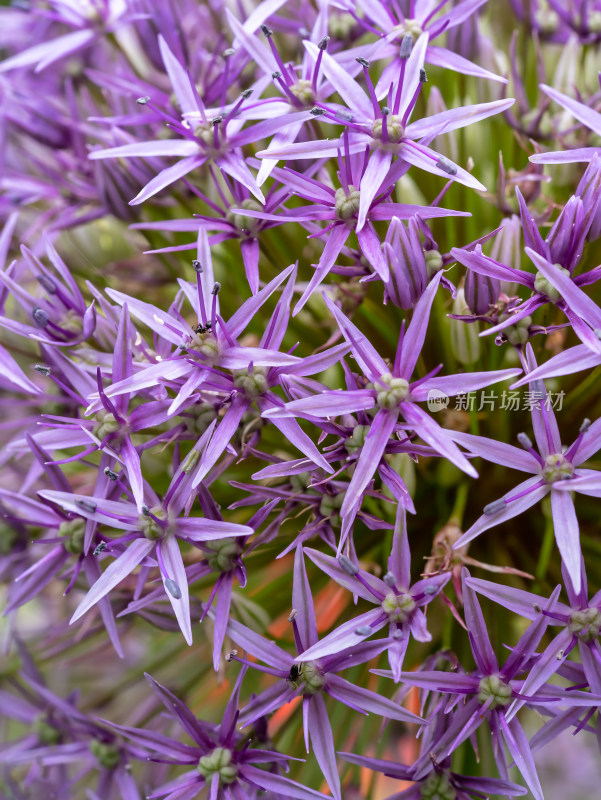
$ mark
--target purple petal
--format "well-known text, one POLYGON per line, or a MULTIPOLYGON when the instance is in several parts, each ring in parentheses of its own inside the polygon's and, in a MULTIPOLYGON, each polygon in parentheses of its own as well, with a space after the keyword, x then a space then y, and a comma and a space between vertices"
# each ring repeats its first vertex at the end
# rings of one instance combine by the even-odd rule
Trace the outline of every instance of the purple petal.
POLYGON ((483 674, 490 674, 497 673, 499 669, 497 660, 491 644, 488 632, 476 594, 464 580, 470 576, 464 567, 463 574, 463 595, 465 620, 474 658, 478 667, 483 674))
POLYGON ((341 800, 341 789, 336 760, 336 755, 332 730, 323 696, 318 693, 310 697, 308 705, 309 729, 311 741, 315 755, 324 776, 333 795, 336 800, 341 800))
POLYGON ((307 649, 318 641, 317 627, 313 599, 306 571, 302 548, 297 546, 295 556, 292 595, 293 608, 297 613, 295 620, 299 631, 303 651, 307 649))
POLYGON ((133 569, 141 563, 154 549, 155 543, 144 538, 140 538, 132 542, 121 556, 113 561, 93 586, 77 608, 70 621, 71 624, 78 619, 131 573, 133 569))
POLYGON ((572 498, 568 492, 556 492, 551 487, 551 505, 556 542, 562 559, 574 586, 579 586, 581 579, 581 553, 580 544, 579 527, 572 498))
MULTIPOLYGON (((547 85, 541 83, 540 87, 545 93, 549 97, 569 112, 573 116, 597 134, 601 136, 601 115, 582 103, 578 102, 547 85)), ((599 149, 589 148, 597 153, 599 149)))
MULTIPOLYGON (((399 367, 399 374, 407 380, 410 380, 424 344, 427 329, 432 305, 443 273, 439 271, 432 279, 414 308, 413 315, 402 342, 402 350, 399 367)), ((385 369, 379 374, 384 374, 385 369)))

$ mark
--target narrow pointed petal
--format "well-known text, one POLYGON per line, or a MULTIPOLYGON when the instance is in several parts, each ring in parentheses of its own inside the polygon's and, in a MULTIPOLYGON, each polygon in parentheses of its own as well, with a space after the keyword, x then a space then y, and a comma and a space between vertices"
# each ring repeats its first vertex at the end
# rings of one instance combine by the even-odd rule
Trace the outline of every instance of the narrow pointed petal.
POLYGON ((566 492, 558 492, 551 490, 551 504, 556 541, 562 559, 574 586, 579 586, 581 579, 581 553, 579 527, 573 500, 570 494, 566 492))
POLYGON ((123 580, 154 550, 155 543, 146 539, 142 538, 132 542, 124 553, 112 562, 99 579, 93 586, 77 608, 70 622, 72 623, 78 619, 123 580))
POLYGON ((324 699, 322 694, 318 693, 309 698, 308 710, 310 738, 313 750, 322 772, 335 799, 341 800, 341 788, 336 759, 333 735, 324 699))
POLYGON ((343 501, 340 512, 343 519, 348 516, 357 500, 360 499, 373 477, 383 456, 398 419, 398 412, 380 408, 373 419, 367 436, 359 454, 352 477, 343 501))
POLYGON ((443 272, 438 272, 432 279, 414 309, 412 318, 403 339, 401 356, 399 368, 400 375, 409 381, 412 375, 424 344, 427 329, 432 306, 443 272))
POLYGON ((504 497, 510 497, 525 492, 523 496, 505 504, 505 508, 495 514, 483 514, 460 538, 454 545, 454 549, 459 548, 471 541, 483 532, 517 516, 532 507, 549 492, 549 486, 543 482, 538 476, 534 476, 516 487, 504 497))
POLYGON ((499 669, 497 660, 490 641, 486 624, 475 592, 464 581, 470 575, 464 567, 463 574, 464 583, 463 588, 463 595, 465 620, 474 658, 479 669, 484 674, 490 674, 497 673, 499 669))
POLYGON ((167 587, 166 576, 162 575, 165 591, 173 609, 181 630, 188 645, 192 646, 192 638, 188 584, 184 565, 176 536, 168 535, 162 541, 162 554, 165 566, 171 580, 175 581, 181 595, 178 599, 173 594, 167 587))
POLYGON ((295 620, 299 630, 303 650, 307 649, 318 641, 317 626, 312 594, 307 576, 302 547, 296 547, 295 557, 292 594, 293 609, 297 612, 295 620))

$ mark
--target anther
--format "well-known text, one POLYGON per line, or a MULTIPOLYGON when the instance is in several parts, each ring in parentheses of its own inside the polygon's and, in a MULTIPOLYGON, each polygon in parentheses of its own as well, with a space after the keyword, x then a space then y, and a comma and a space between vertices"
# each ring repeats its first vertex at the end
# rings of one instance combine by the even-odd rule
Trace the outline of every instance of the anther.
POLYGON ((253 93, 253 89, 249 88, 241 92, 241 97, 244 99, 248 99, 253 93))
POLYGON ((536 613, 541 613, 542 609, 541 609, 540 605, 536 604, 533 604, 533 609, 535 612, 536 613))
POLYGON ((360 64, 362 66, 366 68, 370 68, 370 62, 366 59, 362 57, 356 57, 356 62, 360 64))
POLYGON ((395 640, 399 640, 399 639, 403 638, 403 631, 397 628, 392 634, 392 638, 395 640))
POLYGON ((236 655, 237 657, 238 651, 234 649, 226 654, 225 659, 225 660, 229 664, 236 655))
POLYGON ((408 59, 412 51, 413 45, 413 38, 409 33, 403 37, 400 47, 399 56, 402 60, 408 59))
POLYGON ((44 328, 48 325, 49 321, 49 316, 47 312, 39 307, 33 309, 32 315, 34 320, 39 327, 44 328))
POLYGON ((558 651, 557 656, 556 655, 557 660, 561 660, 564 658, 565 652, 563 649, 558 651))
POLYGON ((276 80, 282 77, 282 73, 279 71, 274 71, 272 74, 272 79, 276 80))
POLYGON ((203 272, 203 268, 200 262, 200 261, 196 260, 196 259, 192 261, 192 265, 194 269, 197 273, 202 274, 203 272))
POLYGON ((75 499, 75 505, 82 509, 91 513, 95 513, 97 508, 97 504, 92 501, 84 499, 75 499))
POLYGON ((148 506, 144 504, 141 508, 141 511, 143 515, 149 517, 151 516, 149 507, 148 506))
POLYGON ((298 615, 298 610, 296 609, 292 609, 290 614, 287 620, 291 623, 295 620, 298 615))
POLYGON ((221 289, 221 285, 219 282, 215 282, 212 289, 212 295, 215 296, 219 293, 221 289))
POLYGON ((370 626, 364 625, 355 629, 354 633, 359 636, 364 636, 368 635, 372 632, 372 628, 370 626))
POLYGON ((211 122, 212 125, 215 126, 219 125, 223 120, 223 117, 221 116, 216 116, 211 122))
POLYGON ((422 84, 423 83, 427 82, 427 77, 426 70, 422 68, 420 70, 419 76, 419 80, 422 84))
POLYGON ((40 284, 49 294, 56 294, 57 290, 57 286, 55 282, 48 276, 44 275, 37 276, 37 280, 40 284))
POLYGON ((106 548, 107 550, 107 546, 106 542, 100 542, 96 547, 93 552, 93 555, 96 556, 100 555, 106 548))
POLYGON ((591 420, 587 418, 585 418, 585 419, 580 427, 579 432, 581 434, 583 434, 587 432, 591 424, 591 420))
POLYGON ((382 114, 383 116, 387 116, 390 114, 390 110, 387 106, 383 106, 385 107, 382 107, 382 114))
POLYGON ((532 442, 526 434, 522 432, 517 435, 517 439, 521 446, 527 450, 530 450, 532 447, 532 442))
POLYGON ((177 583, 171 578, 165 578, 165 587, 174 599, 180 600, 182 596, 181 590, 177 583))
POLYGON ((222 57, 227 58, 228 58, 235 54, 236 50, 232 48, 228 48, 222 52, 222 57))
POLYGON ((310 114, 313 116, 321 116, 325 114, 326 114, 326 110, 318 107, 314 107, 310 110, 310 114))
POLYGON ((262 25, 261 28, 262 33, 268 38, 272 36, 272 32, 266 25, 262 25))
POLYGON ((390 572, 387 572, 385 576, 384 575, 383 580, 389 587, 393 587, 395 584, 395 579, 394 575, 390 572))
POLYGON ((353 563, 348 557, 344 555, 340 555, 338 559, 340 566, 347 574, 351 576, 355 576, 358 574, 359 570, 358 566, 353 563))
POLYGON ((327 48, 330 37, 328 36, 324 36, 320 41, 318 44, 318 48, 321 50, 326 50, 327 48))
POLYGON ((107 466, 104 470, 104 474, 112 481, 117 481, 119 475, 108 467, 107 466))
POLYGON ((483 513, 488 516, 496 514, 504 510, 505 506, 505 502, 503 499, 499 499, 488 504, 483 508, 483 513))
POLYGON ((149 102, 150 98, 150 96, 142 96, 137 98, 136 102, 140 105, 145 105, 149 102))
POLYGON ((36 364, 35 366, 34 364, 34 369, 41 374, 45 376, 49 376, 51 374, 51 370, 48 366, 41 364, 36 364))
POLYGON ((453 163, 443 156, 440 156, 436 162, 436 166, 440 169, 446 173, 450 175, 457 175, 457 167, 453 163))

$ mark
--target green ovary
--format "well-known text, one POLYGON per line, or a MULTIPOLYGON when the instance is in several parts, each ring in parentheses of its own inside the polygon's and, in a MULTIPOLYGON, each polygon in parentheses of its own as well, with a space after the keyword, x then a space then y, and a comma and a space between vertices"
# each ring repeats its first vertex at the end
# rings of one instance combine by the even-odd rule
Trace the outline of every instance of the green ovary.
POLYGON ((568 625, 569 631, 585 642, 598 638, 601 627, 601 612, 596 608, 591 607, 581 610, 573 611, 570 617, 568 625))
POLYGON ((455 800, 456 796, 456 791, 451 784, 447 773, 443 772, 442 773, 432 772, 422 784, 420 788, 420 793, 422 800, 455 800))
POLYGON ((510 686, 502 680, 499 675, 495 674, 481 678, 479 685, 478 699, 480 703, 484 704, 492 698, 490 709, 507 706, 512 700, 512 690, 510 686))
POLYGON ((388 616, 391 622, 403 623, 408 621, 416 607, 415 601, 409 594, 402 592, 399 595, 391 591, 382 602, 382 609, 388 616))
POLYGON ((238 774, 238 768, 232 761, 233 755, 231 750, 221 747, 217 747, 210 753, 200 758, 197 766, 197 770, 205 779, 208 783, 214 774, 218 773, 221 783, 228 785, 236 781, 238 774))

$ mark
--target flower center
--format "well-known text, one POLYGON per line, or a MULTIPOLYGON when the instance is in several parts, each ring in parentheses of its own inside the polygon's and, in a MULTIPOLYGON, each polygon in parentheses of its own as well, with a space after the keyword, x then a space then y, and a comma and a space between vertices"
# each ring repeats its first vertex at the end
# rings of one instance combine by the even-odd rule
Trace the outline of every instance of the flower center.
POLYGON ((321 516, 328 519, 329 524, 335 527, 341 525, 341 518, 339 512, 344 500, 345 495, 343 491, 335 495, 323 495, 320 503, 319 512, 321 516))
POLYGON ((322 690, 322 689, 325 684, 325 679, 323 674, 315 664, 314 662, 307 662, 302 665, 302 671, 299 676, 304 682, 303 694, 308 695, 315 694, 322 690))
POLYGON ((366 425, 356 425, 353 430, 350 437, 345 439, 344 446, 347 452, 351 455, 361 449, 364 444, 370 429, 370 427, 366 425))
POLYGON ((95 756, 100 766, 110 770, 114 768, 120 763, 120 756, 119 749, 113 744, 102 742, 98 740, 92 740, 89 745, 90 752, 95 756))
MULTIPOLYGON (((397 143, 403 138, 405 129, 402 123, 402 117, 398 115, 389 115, 386 119, 387 137, 389 143, 397 143)), ((382 139, 383 123, 383 119, 377 119, 373 121, 372 130, 372 134, 375 139, 382 139)))
POLYGON ((422 34, 423 30, 420 23, 414 19, 405 19, 403 23, 395 26, 394 31, 400 40, 405 36, 410 35, 414 41, 422 34))
POLYGON ((59 535, 66 537, 62 544, 68 552, 75 555, 79 555, 83 552, 86 523, 84 519, 79 518, 62 522, 59 528, 59 535))
POLYGON ((381 605, 383 610, 388 616, 391 622, 404 623, 408 621, 416 608, 416 604, 412 597, 408 593, 402 592, 398 594, 391 592, 386 595, 381 605))
POLYGON ((236 781, 238 774, 238 768, 235 763, 232 763, 233 757, 232 751, 226 748, 218 747, 208 754, 200 758, 197 766, 197 770, 205 779, 208 783, 214 774, 218 773, 222 784, 229 785, 236 781))
POLYGON ((491 709, 508 706, 512 699, 512 690, 510 686, 502 680, 498 674, 493 674, 482 678, 479 683, 478 701, 483 704, 492 699, 490 706, 491 709))
POLYGON ((216 338, 212 331, 203 329, 200 324, 191 337, 188 346, 203 355, 209 359, 215 359, 219 354, 219 346, 216 338))
POLYGON ((587 642, 596 639, 599 635, 601 627, 601 613, 598 608, 590 607, 583 610, 577 610, 572 612, 569 619, 568 626, 569 631, 577 636, 583 641, 587 642))
POLYGON ((234 373, 234 386, 239 389, 245 392, 249 397, 254 398, 262 395, 268 390, 268 384, 266 376, 267 371, 267 367, 254 367, 252 374, 245 370, 236 370, 234 373))
POLYGON ((118 432, 121 426, 113 414, 105 409, 100 409, 94 416, 95 424, 93 428, 93 433, 98 439, 103 440, 107 435, 118 432))
POLYGON ((375 389, 377 393, 376 403, 382 408, 392 409, 397 407, 399 403, 406 399, 409 394, 409 385, 407 381, 402 378, 393 377, 389 372, 381 376, 377 384, 368 384, 369 388, 375 389))
MULTIPOLYGON (((561 294, 547 279, 541 272, 537 272, 535 276, 534 287, 535 291, 545 295, 552 302, 556 302, 561 299, 561 294)), ((565 269, 559 264, 554 264, 555 268, 564 274, 569 276, 569 270, 565 269)))
POLYGON ((203 543, 204 547, 211 552, 207 557, 207 561, 212 570, 219 572, 228 572, 234 568, 242 551, 240 544, 236 538, 230 537, 224 539, 203 543))
POLYGON ((335 210, 337 218, 341 220, 347 220, 354 216, 358 213, 360 201, 360 192, 352 183, 348 188, 348 195, 343 188, 338 188, 335 193, 335 210))
MULTIPOLYGON (((254 231, 261 222, 261 220, 257 218, 238 213, 233 213, 229 211, 226 216, 227 218, 237 229, 251 233, 254 231)), ((255 198, 246 198, 240 203, 240 207, 248 210, 260 212, 263 211, 263 206, 255 198)))
POLYGON ((572 464, 567 460, 563 454, 551 454, 546 457, 544 466, 542 472, 545 481, 550 484, 562 480, 568 480, 573 476, 574 468, 572 464))
POLYGON ((199 123, 194 130, 194 136, 199 139, 208 146, 212 146, 214 143, 214 139, 213 126, 209 123, 199 123))
POLYGON ((420 787, 420 795, 423 800, 455 800, 456 796, 456 790, 451 784, 449 776, 446 772, 437 773, 433 771, 422 783, 420 787))
POLYGON ((290 87, 290 90, 295 97, 305 106, 313 106, 315 102, 315 93, 312 86, 312 82, 306 79, 299 79, 295 84, 290 87))
POLYGON ((213 405, 207 402, 203 402, 192 406, 186 409, 186 422, 189 432, 201 435, 205 432, 212 421, 216 418, 217 414, 213 405))
POLYGON ((167 519, 167 513, 161 506, 157 506, 150 509, 149 516, 143 513, 138 516, 138 528, 148 540, 158 540, 163 538, 166 532, 165 530, 153 517, 163 521, 167 519))

